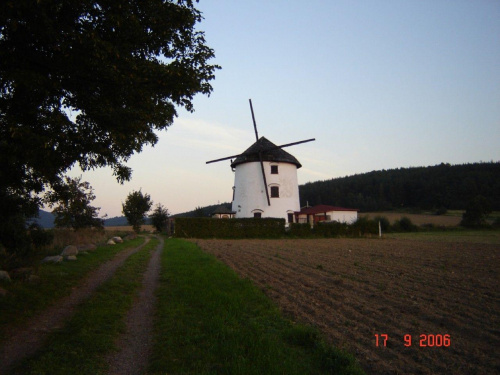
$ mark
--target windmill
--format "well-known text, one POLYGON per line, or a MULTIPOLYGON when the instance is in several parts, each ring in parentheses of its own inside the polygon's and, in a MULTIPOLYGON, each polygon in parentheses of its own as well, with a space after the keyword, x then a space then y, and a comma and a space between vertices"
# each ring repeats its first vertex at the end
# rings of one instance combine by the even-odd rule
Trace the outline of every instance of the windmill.
MULTIPOLYGON (((271 198, 269 192, 268 177, 272 179, 271 183, 277 186, 273 187, 278 189, 281 181, 287 185, 287 192, 294 191, 287 195, 293 195, 293 203, 290 207, 290 203, 283 199, 278 206, 282 206, 289 213, 294 211, 300 209, 298 199, 298 185, 296 175, 296 170, 302 166, 297 159, 282 149, 288 147, 308 142, 314 141, 314 138, 280 145, 275 145, 264 137, 259 138, 256 122, 251 99, 249 99, 250 106, 256 140, 256 142, 241 154, 233 155, 213 160, 207 161, 206 164, 218 162, 226 160, 231 160, 231 167, 235 169, 235 187, 232 189, 238 189, 240 199, 233 197, 233 211, 237 212, 236 217, 248 217, 250 212, 256 211, 265 212, 265 209, 255 202, 260 200, 257 194, 265 195, 267 207, 271 206, 271 198), (247 186, 250 183, 254 183, 256 179, 260 180, 263 185, 263 189, 254 188, 252 193, 247 186), (273 175, 278 175, 278 164, 287 165, 283 170, 279 180, 273 175), (241 210, 241 204, 248 206, 244 214, 238 215, 241 210), (242 164, 253 164, 252 168, 242 168, 242 164), (249 211, 249 207, 254 207, 253 211, 249 211), (292 169, 288 168, 288 165, 293 165, 292 169), (289 184, 296 185, 290 188, 289 184), (266 176, 266 168, 269 172, 266 176)), ((267 212, 275 218, 277 210, 267 212)), ((286 214, 281 214, 277 213, 281 216, 286 216, 286 214)))

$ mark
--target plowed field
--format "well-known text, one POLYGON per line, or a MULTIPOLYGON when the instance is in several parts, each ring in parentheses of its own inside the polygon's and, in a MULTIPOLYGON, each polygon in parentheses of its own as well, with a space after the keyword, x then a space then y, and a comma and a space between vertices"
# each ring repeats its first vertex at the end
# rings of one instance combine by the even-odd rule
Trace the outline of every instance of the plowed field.
POLYGON ((195 240, 200 247, 226 263, 242 276, 252 280, 279 305, 285 315, 295 320, 318 327, 333 345, 345 348, 355 355, 368 374, 485 374, 500 373, 500 291, 499 287, 500 246, 488 244, 454 243, 436 243, 413 240, 387 239, 326 239, 322 240, 195 240), (379 335, 378 347, 375 335, 379 335))

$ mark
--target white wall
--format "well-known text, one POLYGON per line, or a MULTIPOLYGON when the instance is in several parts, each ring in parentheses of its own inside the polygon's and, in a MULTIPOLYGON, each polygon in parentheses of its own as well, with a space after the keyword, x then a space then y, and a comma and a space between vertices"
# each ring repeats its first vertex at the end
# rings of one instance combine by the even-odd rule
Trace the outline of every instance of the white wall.
POLYGON ((240 164, 235 167, 234 199, 232 205, 232 210, 236 212, 236 218, 254 217, 254 210, 262 210, 262 217, 288 218, 287 212, 299 211, 300 207, 297 174, 297 166, 289 163, 263 162, 266 176, 268 190, 270 198, 271 206, 268 206, 263 179, 262 177, 261 166, 259 162, 253 162, 240 164), (280 198, 271 198, 270 186, 279 186, 280 198), (271 174, 271 165, 278 165, 278 174, 271 174))
POLYGON ((330 215, 331 220, 334 221, 349 223, 349 224, 355 222, 357 219, 357 211, 334 211, 332 212, 328 212, 327 215, 330 215))

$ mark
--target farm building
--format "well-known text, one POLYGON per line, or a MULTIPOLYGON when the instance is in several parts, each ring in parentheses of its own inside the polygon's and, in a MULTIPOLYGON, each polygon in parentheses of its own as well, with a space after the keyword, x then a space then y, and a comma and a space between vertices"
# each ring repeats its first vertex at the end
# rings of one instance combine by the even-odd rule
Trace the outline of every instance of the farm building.
POLYGON ((234 218, 235 216, 235 212, 223 205, 218 207, 214 210, 214 211, 211 216, 213 218, 221 219, 225 219, 234 218))
POLYGON ((346 223, 354 223, 357 219, 357 209, 352 209, 332 206, 326 205, 318 205, 311 207, 304 207, 299 211, 294 213, 295 218, 295 222, 300 223, 309 223, 313 224, 322 221, 334 221, 346 223))

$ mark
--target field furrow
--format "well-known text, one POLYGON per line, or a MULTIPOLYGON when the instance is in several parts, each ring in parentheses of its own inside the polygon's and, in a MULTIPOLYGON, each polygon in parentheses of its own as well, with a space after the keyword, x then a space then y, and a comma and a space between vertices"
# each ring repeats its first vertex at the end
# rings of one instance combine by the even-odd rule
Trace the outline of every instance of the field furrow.
POLYGON ((500 345, 499 321, 500 295, 498 290, 500 246, 492 244, 482 244, 386 239, 327 239, 323 240, 196 240, 197 245, 227 264, 243 277, 250 279, 278 304, 282 311, 291 318, 318 327, 333 344, 351 351, 369 374, 413 373, 418 374, 447 373, 492 373, 500 369, 500 363, 494 352, 500 345), (444 347, 442 335, 449 335, 452 344, 444 347), (385 346, 380 334, 389 335, 385 346), (379 335, 379 346, 374 335, 379 335))

